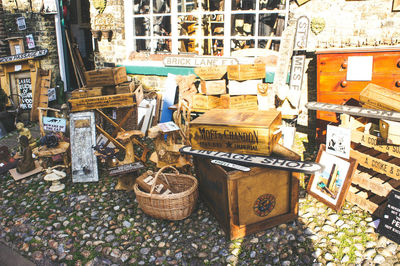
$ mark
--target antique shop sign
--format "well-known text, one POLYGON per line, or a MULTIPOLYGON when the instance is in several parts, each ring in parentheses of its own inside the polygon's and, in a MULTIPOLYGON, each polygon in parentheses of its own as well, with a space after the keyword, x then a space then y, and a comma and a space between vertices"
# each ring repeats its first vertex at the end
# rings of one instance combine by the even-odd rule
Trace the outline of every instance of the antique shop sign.
POLYGON ((97 109, 101 108, 120 107, 134 105, 135 103, 135 98, 134 93, 127 93, 125 94, 121 94, 104 96, 75 99, 70 99, 69 102, 71 107, 71 111, 74 112, 80 111, 97 109))
POLYGON ((267 167, 285 170, 290 171, 308 173, 312 173, 323 170, 323 166, 317 163, 313 162, 301 161, 287 160, 280 158, 268 157, 264 156, 248 155, 216 151, 198 150, 193 149, 189 146, 186 146, 182 148, 181 147, 180 152, 189 155, 206 157, 212 159, 222 160, 234 163, 240 163, 246 165, 252 166, 267 167))
POLYGON ((225 161, 217 160, 213 159, 215 160, 211 160, 211 163, 225 167, 231 168, 233 169, 242 171, 247 172, 251 170, 249 167, 247 167, 240 165, 232 163, 227 162, 225 161))
POLYGON ((34 58, 43 56, 47 55, 48 51, 47 49, 43 49, 37 51, 19 54, 4 57, 0 57, 0 64, 10 62, 17 61, 21 60, 34 58))
POLYGON ((65 132, 66 130, 66 119, 62 118, 48 117, 43 117, 43 128, 45 131, 58 132, 65 132))
POLYGON ((310 22, 309 21, 308 17, 304 16, 301 16, 297 21, 297 25, 296 29, 294 45, 293 50, 304 50, 307 48, 307 44, 309 27, 310 22))
POLYGON ((224 65, 235 65, 239 63, 237 59, 236 58, 224 57, 205 57, 201 56, 191 57, 173 56, 169 56, 164 58, 163 62, 165 66, 186 67, 208 67, 224 65))
POLYGON ((397 121, 400 122, 400 114, 399 112, 383 110, 371 109, 353 106, 341 105, 317 102, 308 102, 305 107, 312 110, 327 111, 341 113, 358 116, 371 117, 369 118, 385 119, 393 121, 397 121))
POLYGON ((297 108, 299 107, 301 92, 303 77, 305 62, 306 56, 304 55, 294 55, 292 58, 292 62, 291 66, 289 86, 289 92, 288 99, 289 97, 291 103, 297 108))
POLYGON ((109 169, 109 174, 110 176, 114 176, 128 173, 144 168, 144 166, 142 162, 138 161, 133 163, 116 166, 109 169))
POLYGON ((390 194, 388 199, 388 203, 384 211, 383 217, 380 222, 377 231, 381 234, 396 242, 396 243, 400 243, 400 191, 392 190, 390 194))

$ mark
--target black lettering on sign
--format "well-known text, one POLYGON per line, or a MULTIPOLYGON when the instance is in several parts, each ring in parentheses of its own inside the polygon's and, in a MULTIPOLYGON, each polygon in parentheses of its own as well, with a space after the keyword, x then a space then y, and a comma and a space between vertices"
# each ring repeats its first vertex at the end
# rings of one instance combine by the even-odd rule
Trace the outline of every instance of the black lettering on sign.
POLYGON ((377 231, 381 234, 394 241, 400 245, 400 192, 396 190, 392 190, 388 198, 388 203, 386 207, 382 218, 379 224, 377 231))
POLYGON ((248 166, 254 166, 274 168, 288 171, 310 173, 314 173, 323 170, 323 166, 314 162, 310 162, 287 160, 279 158, 253 155, 245 155, 232 153, 228 153, 215 151, 208 151, 192 149, 190 146, 186 146, 182 148, 181 147, 180 152, 189 155, 206 157, 212 159, 219 159, 237 164, 242 164, 248 166))

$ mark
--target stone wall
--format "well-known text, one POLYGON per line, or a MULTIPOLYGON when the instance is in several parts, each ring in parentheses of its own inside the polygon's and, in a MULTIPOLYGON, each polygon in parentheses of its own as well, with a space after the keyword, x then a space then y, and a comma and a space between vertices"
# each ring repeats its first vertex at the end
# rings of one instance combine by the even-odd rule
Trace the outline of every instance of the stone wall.
POLYGON ((24 39, 25 53, 33 50, 48 49, 48 55, 41 58, 41 68, 46 69, 52 69, 52 76, 53 81, 59 75, 59 71, 57 47, 57 43, 55 29, 54 15, 47 15, 42 13, 40 9, 42 5, 42 0, 31 0, 32 5, 29 4, 29 1, 25 0, 26 1, 3 1, 3 12, 2 16, 6 35, 5 38, 16 37, 21 37, 24 39), (30 50, 27 48, 25 36, 29 34, 33 34, 36 48, 30 50), (21 16, 25 18, 26 26, 26 30, 18 30, 16 19, 21 16))
POLYGON ((6 56, 9 52, 8 46, 6 40, 5 42, 6 34, 4 26, 4 22, 3 17, 4 19, 3 11, 3 7, 2 0, 0 0, 0 57, 2 57, 6 56))
POLYGON ((309 49, 313 49, 355 47, 393 45, 400 45, 400 13, 392 11, 393 0, 366 0, 360 1, 338 0, 311 0, 299 7, 293 0, 290 6, 290 12, 292 17, 297 18, 305 14, 310 20, 312 25, 308 45, 309 49))
POLYGON ((124 7, 123 0, 107 0, 105 8, 96 6, 91 2, 90 10, 91 24, 92 32, 98 32, 104 34, 109 31, 112 31, 112 37, 108 38, 103 35, 101 38, 96 40, 98 47, 97 51, 95 51, 95 68, 103 68, 105 63, 112 63, 119 64, 126 60, 125 34, 124 21, 124 7))

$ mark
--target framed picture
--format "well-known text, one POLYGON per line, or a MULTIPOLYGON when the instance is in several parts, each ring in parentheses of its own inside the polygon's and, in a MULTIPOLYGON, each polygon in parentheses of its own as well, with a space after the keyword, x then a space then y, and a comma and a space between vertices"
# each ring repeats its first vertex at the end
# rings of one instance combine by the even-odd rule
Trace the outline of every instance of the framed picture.
POLYGON ((346 196, 351 184, 351 179, 357 167, 358 163, 356 159, 350 157, 350 159, 341 158, 326 152, 325 145, 321 144, 316 160, 319 163, 324 166, 323 172, 318 172, 311 176, 307 189, 308 193, 323 203, 337 211, 339 211, 344 203, 346 196))
POLYGON ((400 0, 393 0, 392 12, 393 11, 400 11, 400 0))

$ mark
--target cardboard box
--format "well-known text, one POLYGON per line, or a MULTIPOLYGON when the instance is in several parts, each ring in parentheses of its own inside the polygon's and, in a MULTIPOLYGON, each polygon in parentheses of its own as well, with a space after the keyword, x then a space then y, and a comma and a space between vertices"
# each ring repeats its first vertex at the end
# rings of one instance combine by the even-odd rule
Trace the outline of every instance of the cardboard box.
POLYGON ((237 80, 241 81, 255 79, 265 79, 266 75, 266 68, 265 64, 243 64, 241 65, 229 65, 227 70, 228 74, 228 79, 231 80, 237 80))
POLYGON ((231 152, 243 154, 270 155, 273 147, 281 137, 281 133, 277 131, 281 123, 281 113, 275 109, 271 109, 267 111, 247 111, 227 109, 213 109, 206 112, 190 122, 189 126, 190 130, 189 135, 191 144, 194 149, 199 149, 226 152, 231 152))
POLYGON ((228 87, 230 96, 231 95, 257 95, 258 93, 258 85, 263 83, 261 79, 256 79, 258 80, 251 80, 241 81, 231 80, 230 79, 228 87))
POLYGON ((232 240, 238 238, 270 228, 283 223, 286 223, 297 218, 298 212, 298 197, 299 183, 292 173, 287 171, 268 168, 252 167, 249 172, 235 171, 229 171, 220 166, 212 164, 209 159, 194 157, 194 164, 196 175, 199 181, 199 194, 217 220, 224 231, 227 238, 232 240))
POLYGON ((201 80, 201 92, 207 95, 218 95, 225 94, 226 92, 226 81, 224 80, 208 80, 210 81, 201 80))
POLYGON ((87 82, 86 87, 94 87, 103 86, 116 85, 127 81, 127 77, 126 68, 124 67, 117 67, 115 68, 107 68, 94 70, 85 72, 85 76, 86 82, 87 82))
POLYGON ((247 95, 231 96, 228 94, 224 94, 220 96, 220 108, 223 109, 231 109, 242 110, 246 110, 251 111, 249 110, 257 111, 258 109, 258 99, 257 95, 247 95))
POLYGON ((207 110, 215 108, 219 106, 220 104, 220 99, 218 96, 214 96, 199 94, 197 94, 193 96, 193 101, 192 106, 194 109, 198 109, 207 110))

